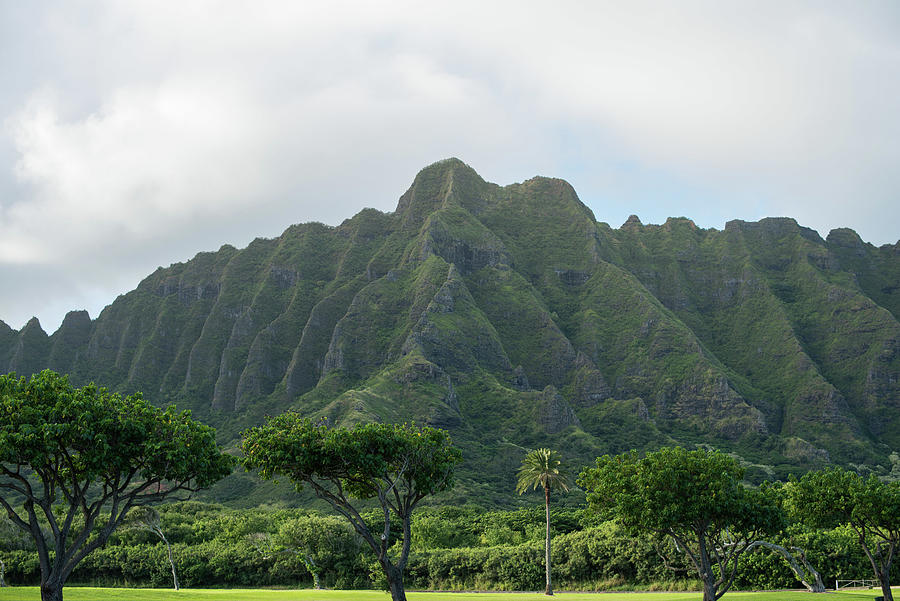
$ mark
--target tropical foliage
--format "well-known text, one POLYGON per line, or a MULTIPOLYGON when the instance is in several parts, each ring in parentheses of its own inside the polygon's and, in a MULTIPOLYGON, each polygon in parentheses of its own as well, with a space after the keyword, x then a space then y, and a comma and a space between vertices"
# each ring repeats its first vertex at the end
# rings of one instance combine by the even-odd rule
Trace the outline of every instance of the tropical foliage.
POLYGON ((569 487, 569 478, 562 468, 562 463, 558 453, 546 448, 541 448, 529 452, 523 460, 522 465, 518 471, 516 491, 522 494, 530 488, 534 490, 540 488, 544 491, 546 520, 545 537, 545 594, 549 595, 553 594, 551 578, 551 539, 550 516, 550 493, 552 489, 568 491, 569 487))
POLYGON ((454 467, 461 459, 460 452, 451 446, 447 432, 433 428, 373 423, 348 428, 331 428, 324 422, 315 423, 299 414, 289 412, 268 420, 266 424, 248 431, 243 441, 244 465, 249 469, 258 469, 262 477, 286 476, 300 488, 309 485, 316 495, 349 521, 357 533, 373 552, 385 576, 394 601, 405 600, 403 576, 409 555, 411 542, 411 521, 413 512, 423 499, 449 487, 454 467), (353 503, 353 499, 375 499, 383 512, 379 529, 373 529, 353 503), (400 533, 392 532, 392 517, 400 522, 400 533), (400 543, 399 553, 390 552, 395 539, 400 543))
POLYGON ((799 479, 789 482, 785 487, 789 510, 795 519, 810 526, 830 528, 846 525, 855 532, 860 546, 869 560, 876 580, 881 587, 885 601, 892 601, 891 572, 894 556, 900 546, 900 482, 884 482, 872 476, 865 478, 856 473, 834 467, 826 471, 809 472, 799 479))
POLYGON ((154 408, 138 394, 123 398, 92 385, 74 388, 65 377, 46 370, 28 380, 15 378, 15 374, 0 376, 0 502, 11 522, 31 538, 36 550, 41 576, 41 595, 45 601, 61 600, 63 585, 76 566, 93 551, 103 546, 132 509, 209 486, 229 473, 233 467, 232 457, 222 454, 216 444, 212 428, 192 420, 188 413, 154 408))
POLYGON ((734 459, 721 453, 702 450, 690 451, 677 447, 665 448, 641 458, 635 453, 597 458, 596 466, 582 472, 578 484, 588 490, 588 502, 595 511, 620 520, 635 532, 648 532, 669 538, 677 551, 685 555, 703 583, 704 601, 715 601, 729 589, 737 576, 740 556, 763 535, 778 533, 785 525, 781 511, 774 500, 760 492, 748 489, 743 484, 743 471, 734 459))
MULTIPOLYGON (((358 589, 380 587, 386 580, 373 555, 344 519, 304 509, 263 508, 239 510, 193 501, 158 505, 162 526, 170 542, 182 589, 202 587, 314 587, 314 578, 299 551, 305 540, 302 532, 323 532, 334 538, 314 546, 312 556, 322 588, 358 589)), ((543 591, 544 504, 511 511, 489 511, 476 507, 423 507, 413 515, 412 530, 413 541, 405 576, 407 586, 414 589, 543 591)), ((699 590, 701 586, 685 556, 671 555, 669 565, 681 569, 678 573, 668 569, 658 554, 659 541, 651 534, 631 534, 616 522, 599 522, 594 514, 581 509, 553 507, 551 511, 554 587, 559 590, 699 590)), ((83 585, 172 587, 172 577, 164 543, 151 533, 141 530, 119 530, 112 535, 106 546, 87 556, 76 568, 69 581, 83 585)), ((794 526, 789 533, 769 538, 778 545, 800 547, 831 587, 836 579, 859 579, 871 573, 871 566, 850 527, 825 530, 794 526)), ((756 548, 743 554, 733 588, 744 590, 797 588, 801 587, 782 556, 767 549, 756 548)), ((7 565, 7 580, 10 585, 39 584, 40 574, 35 548, 13 549, 0 538, 0 551, 7 565)), ((380 511, 368 510, 361 515, 371 524, 380 518, 380 511)), ((892 578, 900 578, 900 570, 894 562, 892 578)))

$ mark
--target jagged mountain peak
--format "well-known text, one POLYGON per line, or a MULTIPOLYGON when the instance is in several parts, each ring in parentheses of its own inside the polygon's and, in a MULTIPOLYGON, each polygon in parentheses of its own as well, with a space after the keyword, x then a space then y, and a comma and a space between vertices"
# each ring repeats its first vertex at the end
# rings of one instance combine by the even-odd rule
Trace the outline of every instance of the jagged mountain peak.
POLYGON ((621 230, 630 231, 638 231, 643 228, 643 224, 640 219, 636 214, 631 214, 622 225, 620 228, 621 230))
POLYGON ((60 327, 60 329, 65 329, 75 327, 79 327, 91 323, 91 319, 87 310, 74 310, 67 312, 60 327))
MULTIPOLYGON (((72 312, 49 338, 35 319, 18 333, 0 322, 0 365, 26 375, 47 366, 71 374, 74 382, 95 381, 123 393, 140 390, 157 403, 174 401, 217 426, 226 444, 244 428, 287 408, 349 424, 361 420, 412 420, 448 427, 471 460, 460 480, 502 499, 506 493, 490 488, 514 471, 519 447, 554 446, 582 462, 602 453, 700 440, 740 454, 776 474, 827 460, 870 464, 875 470, 900 443, 900 257, 893 247, 858 246, 856 233, 835 229, 826 240, 789 218, 729 222, 724 231, 701 229, 685 216, 646 226, 634 215, 618 230, 599 223, 566 181, 542 176, 502 187, 485 181, 463 161, 449 158, 422 169, 391 214, 367 208, 335 227, 312 223, 291 226, 275 239, 258 239, 241 250, 229 245, 156 271, 92 320, 85 311, 72 312)), ((249 495, 243 502, 266 501, 249 495)))
POLYGON ((21 333, 40 333, 46 335, 46 332, 44 331, 38 318, 34 316, 30 318, 21 331, 21 333))
POLYGON ((825 240, 830 244, 841 247, 859 249, 863 248, 865 244, 857 232, 850 228, 837 228, 831 230, 825 240))
POLYGON ((683 217, 668 217, 662 227, 663 227, 669 230, 680 227, 685 227, 691 230, 697 230, 699 229, 696 224, 691 218, 683 217))
POLYGON ((741 220, 731 220, 726 223, 725 231, 739 231, 768 238, 780 238, 796 234, 818 244, 824 244, 824 241, 816 231, 810 228, 802 226, 793 218, 787 217, 767 217, 755 222, 749 222, 741 220))
POLYGON ((400 198, 395 212, 403 217, 404 223, 419 226, 429 214, 454 200, 459 203, 480 203, 486 183, 472 168, 457 158, 450 158, 433 163, 419 172, 408 190, 400 198))
POLYGON ((503 188, 504 192, 517 198, 518 202, 527 205, 529 210, 540 209, 544 216, 551 218, 578 219, 595 224, 596 219, 592 211, 579 198, 574 188, 566 180, 543 176, 537 176, 517 184, 512 184, 503 188))

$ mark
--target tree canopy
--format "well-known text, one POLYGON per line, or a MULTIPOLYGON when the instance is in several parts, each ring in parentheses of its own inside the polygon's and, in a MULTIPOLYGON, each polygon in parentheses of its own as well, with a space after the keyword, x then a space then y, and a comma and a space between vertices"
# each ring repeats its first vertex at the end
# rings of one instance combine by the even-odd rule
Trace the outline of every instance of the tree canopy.
POLYGON ((597 458, 596 467, 585 469, 577 481, 588 493, 589 507, 607 517, 617 518, 628 528, 636 532, 647 531, 672 538, 677 548, 686 555, 696 570, 704 586, 704 601, 715 601, 727 591, 736 576, 738 558, 762 534, 779 530, 783 525, 783 515, 774 500, 761 492, 747 489, 742 484, 743 470, 734 459, 721 453, 675 447, 652 452, 641 458, 635 452, 597 458))
POLYGON ((231 472, 234 459, 221 453, 216 444, 213 429, 191 419, 189 412, 155 408, 138 393, 124 398, 92 384, 76 389, 66 377, 47 370, 26 380, 11 374, 0 376, 0 504, 12 522, 34 540, 40 561, 42 599, 62 599, 62 586, 78 562, 105 542, 131 509, 163 500, 178 493, 188 493, 207 487, 231 472))
POLYGON ((460 452, 451 445, 449 436, 445 431, 427 427, 377 423, 361 424, 351 428, 330 428, 326 422, 315 422, 295 412, 287 412, 245 432, 242 447, 245 468, 257 470, 266 479, 281 475, 289 478, 299 490, 306 485, 348 520, 375 554, 386 577, 394 601, 404 601, 403 574, 408 558, 411 540, 410 523, 412 513, 421 500, 450 486, 454 467, 460 460, 460 452), (352 499, 376 499, 382 508, 383 520, 380 536, 372 531, 353 503, 352 499), (393 542, 390 519, 392 514, 401 521, 400 550, 393 559, 389 551, 393 542))
POLYGON ((794 519, 809 526, 820 528, 831 528, 841 525, 848 525, 854 530, 881 587, 886 601, 893 600, 890 584, 890 573, 893 559, 900 542, 900 482, 883 482, 871 474, 867 479, 854 472, 838 468, 805 473, 799 480, 793 479, 783 486, 788 510, 794 519))
POLYGON ((517 472, 517 483, 516 490, 521 494, 531 488, 535 490, 539 487, 546 491, 557 489, 568 491, 569 487, 569 478, 562 467, 562 461, 558 452, 547 448, 541 448, 530 451, 523 460, 522 464, 517 472))
POLYGON ((283 521, 275 533, 256 533, 251 537, 256 548, 265 557, 297 560, 312 575, 314 589, 322 588, 320 575, 324 569, 341 572, 349 572, 353 570, 352 562, 348 562, 346 558, 359 556, 360 541, 345 519, 335 516, 304 516, 283 521))

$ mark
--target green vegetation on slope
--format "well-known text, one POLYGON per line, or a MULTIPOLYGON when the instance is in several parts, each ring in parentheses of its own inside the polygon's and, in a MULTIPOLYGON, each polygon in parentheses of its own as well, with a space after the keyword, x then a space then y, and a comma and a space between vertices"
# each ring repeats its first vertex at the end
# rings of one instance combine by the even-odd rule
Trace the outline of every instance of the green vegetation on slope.
MULTIPOLYGON (((758 223, 730 222, 723 231, 697 228, 688 218, 674 218, 661 225, 644 225, 635 217, 617 230, 597 221, 566 182, 542 177, 503 187, 486 182, 460 160, 450 159, 424 168, 390 214, 367 209, 336 227, 314 223, 292 226, 274 240, 257 240, 241 250, 228 246, 152 273, 135 290, 118 298, 93 321, 76 312, 49 338, 33 320, 19 333, 0 323, 0 367, 26 374, 46 366, 65 368, 77 383, 98 380, 125 394, 141 390, 157 404, 174 402, 217 427, 221 443, 233 446, 240 431, 288 408, 340 422, 412 420, 449 429, 467 458, 451 500, 475 497, 504 507, 517 504, 506 474, 528 448, 552 446, 584 464, 603 452, 657 448, 663 444, 709 445, 739 454, 760 481, 827 464, 860 465, 883 475, 893 469, 888 456, 900 449, 900 258, 896 245, 874 248, 849 230, 836 230, 825 240, 790 219, 764 219, 758 223)), ((214 498, 247 506, 280 494, 241 473, 213 489, 214 498)))

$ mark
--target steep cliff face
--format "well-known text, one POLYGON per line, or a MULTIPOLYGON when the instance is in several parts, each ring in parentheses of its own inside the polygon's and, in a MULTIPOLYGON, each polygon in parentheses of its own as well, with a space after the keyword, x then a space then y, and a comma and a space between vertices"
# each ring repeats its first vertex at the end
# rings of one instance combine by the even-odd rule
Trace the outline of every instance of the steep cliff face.
POLYGON ((159 403, 175 401, 217 426, 225 442, 266 414, 292 408, 347 424, 362 420, 413 420, 449 428, 469 459, 462 481, 493 498, 512 485, 516 448, 550 444, 580 462, 602 453, 679 442, 709 441, 777 472, 828 461, 888 466, 887 455, 900 447, 900 253, 897 246, 874 248, 850 230, 834 230, 826 240, 790 219, 765 219, 757 223, 729 222, 723 231, 700 229, 684 217, 646 226, 634 215, 618 230, 599 222, 565 181, 541 177, 502 188, 484 181, 466 164, 451 158, 423 169, 389 215, 368 208, 335 228, 315 223, 289 227, 277 240, 257 240, 241 250, 228 246, 155 272, 91 321, 85 312, 72 312, 51 337, 33 320, 18 333, 0 322, 0 368, 26 374, 48 367, 125 392, 140 390, 159 403))
MULTIPOLYGON (((890 310, 872 300, 858 282, 857 274, 844 268, 846 244, 826 243, 814 231, 801 227, 792 219, 765 219, 757 223, 729 222, 723 232, 699 229, 686 219, 671 219, 661 226, 633 225, 607 234, 614 247, 628 252, 610 253, 610 259, 635 274, 656 298, 677 316, 713 355, 735 375, 730 379, 736 391, 761 411, 767 430, 805 439, 846 460, 864 458, 873 438, 894 448, 900 443, 897 418, 897 386, 888 383, 899 374, 894 350, 900 327, 890 310)), ((872 268, 881 275, 878 285, 870 283, 869 289, 878 290, 889 307, 889 273, 898 266, 897 256, 884 258, 880 250, 854 243, 855 270, 873 277, 872 268), (859 251, 871 252, 876 268, 859 259, 859 251)), ((830 235, 829 240, 859 239, 847 229, 830 235)))

